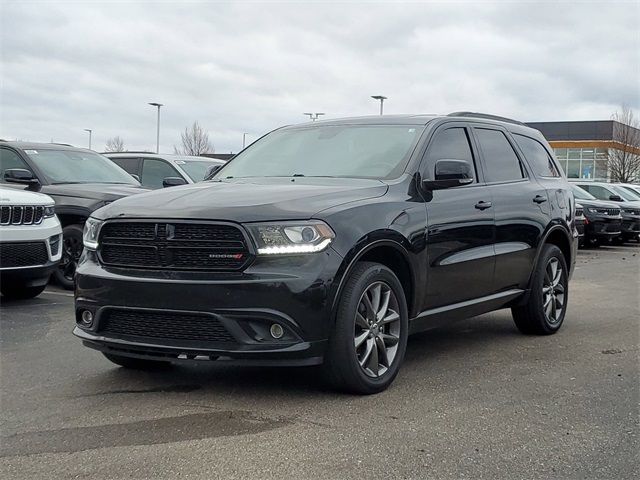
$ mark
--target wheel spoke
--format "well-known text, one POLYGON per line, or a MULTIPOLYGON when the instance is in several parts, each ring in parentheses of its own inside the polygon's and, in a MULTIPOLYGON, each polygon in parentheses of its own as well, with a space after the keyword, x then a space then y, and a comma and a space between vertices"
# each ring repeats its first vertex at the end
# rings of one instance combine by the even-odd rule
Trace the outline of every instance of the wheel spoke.
POLYGON ((395 322, 396 321, 400 319, 399 315, 396 311, 389 309, 386 317, 382 319, 379 323, 380 325, 384 325, 395 322))
POLYGON ((398 344, 399 342, 399 338, 395 336, 390 334, 385 334, 383 333, 378 336, 384 341, 386 347, 392 347, 398 344))
POLYGON ((564 287, 562 283, 558 283, 553 289, 556 294, 564 294, 564 287))
POLYGON ((379 363, 385 367, 390 367, 390 363, 389 361, 387 349, 384 341, 380 337, 376 337, 376 345, 379 357, 379 363))
POLYGON ((366 316, 367 320, 371 320, 375 319, 375 310, 369 297, 368 296, 367 292, 366 291, 362 298, 362 302, 365 306, 366 310, 366 316))
POLYGON ((360 364, 364 369, 369 360, 372 353, 375 347, 373 339, 369 338, 367 341, 366 347, 365 351, 360 360, 360 364))
POLYGON ((371 302, 374 313, 377 314, 379 310, 380 306, 381 296, 382 285, 381 284, 377 284, 372 288, 370 289, 371 295, 371 302))
POLYGON ((367 339, 369 335, 369 331, 366 331, 361 334, 355 337, 354 341, 355 347, 356 349, 360 347, 367 339))
POLYGON ((369 324, 365 318, 363 317, 361 313, 357 312, 356 313, 356 325, 364 329, 368 329, 369 328, 369 324))
POLYGON ((376 377, 379 371, 379 358, 378 349, 375 340, 371 338, 372 350, 369 359, 366 366, 376 377))
POLYGON ((380 320, 384 318, 386 315, 388 310, 391 294, 391 290, 387 290, 383 292, 382 297, 382 301, 379 309, 376 316, 376 320, 380 320))

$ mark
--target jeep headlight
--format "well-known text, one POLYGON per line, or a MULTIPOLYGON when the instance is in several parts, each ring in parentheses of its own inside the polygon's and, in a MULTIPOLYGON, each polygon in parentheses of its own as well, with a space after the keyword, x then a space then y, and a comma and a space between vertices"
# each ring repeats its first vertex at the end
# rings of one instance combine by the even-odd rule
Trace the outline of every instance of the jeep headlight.
POLYGON ((104 222, 95 218, 89 217, 86 221, 84 226, 83 235, 83 246, 89 250, 96 250, 98 246, 98 240, 99 232, 101 227, 104 222))
POLYGON ((55 212, 54 205, 47 205, 45 206, 44 207, 43 214, 44 218, 50 218, 54 216, 55 214, 55 212))
POLYGON ((325 250, 336 236, 331 228, 324 222, 317 220, 310 221, 245 224, 256 245, 258 255, 279 255, 315 253, 325 250))

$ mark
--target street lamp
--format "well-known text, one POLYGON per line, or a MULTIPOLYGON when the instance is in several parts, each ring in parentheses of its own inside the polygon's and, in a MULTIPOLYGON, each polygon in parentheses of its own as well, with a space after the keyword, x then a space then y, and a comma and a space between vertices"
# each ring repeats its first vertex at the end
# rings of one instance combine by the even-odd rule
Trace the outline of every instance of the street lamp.
POLYGON ((388 97, 380 95, 375 95, 370 97, 374 99, 380 101, 380 115, 383 115, 383 103, 388 97))
POLYGON ((159 103, 153 102, 149 102, 149 105, 157 107, 157 142, 156 153, 159 154, 159 141, 160 121, 160 107, 164 105, 159 103))
POLYGON ((243 140, 242 147, 244 150, 246 143, 246 139, 247 133, 243 133, 243 140))
POLYGON ((316 121, 319 117, 320 116, 325 115, 325 113, 321 113, 319 112, 317 113, 303 113, 303 115, 307 115, 312 121, 316 121))
POLYGON ((92 129, 85 129, 83 130, 89 133, 89 149, 91 149, 92 139, 92 129))

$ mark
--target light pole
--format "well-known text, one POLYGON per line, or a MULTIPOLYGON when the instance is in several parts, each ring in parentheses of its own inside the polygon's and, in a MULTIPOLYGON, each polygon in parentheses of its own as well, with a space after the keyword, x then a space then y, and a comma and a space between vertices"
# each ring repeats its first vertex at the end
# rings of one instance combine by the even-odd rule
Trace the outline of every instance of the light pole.
POLYGON ((149 102, 149 105, 158 107, 157 108, 157 142, 156 153, 159 154, 159 141, 160 121, 160 107, 164 105, 156 102, 149 102))
POLYGON ((370 97, 374 99, 380 101, 380 115, 383 115, 383 103, 388 97, 380 95, 375 95, 370 97))
POLYGON ((89 149, 91 149, 92 139, 92 129, 85 129, 83 130, 89 133, 89 149))
POLYGON ((246 143, 246 139, 247 133, 243 133, 243 140, 242 147, 244 150, 246 143))
POLYGON ((319 112, 317 113, 303 113, 303 115, 307 115, 312 121, 316 121, 319 117, 320 116, 325 115, 325 113, 321 113, 319 112))

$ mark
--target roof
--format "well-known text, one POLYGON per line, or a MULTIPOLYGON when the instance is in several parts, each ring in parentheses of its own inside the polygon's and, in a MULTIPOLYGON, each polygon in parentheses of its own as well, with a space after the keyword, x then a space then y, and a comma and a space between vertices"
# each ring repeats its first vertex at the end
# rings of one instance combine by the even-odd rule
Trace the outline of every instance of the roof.
POLYGON ((102 154, 110 158, 117 158, 130 157, 134 156, 138 158, 157 158, 172 161, 198 161, 209 162, 213 164, 225 163, 216 158, 212 158, 205 156, 195 156, 172 154, 158 154, 146 152, 106 152, 102 154))
POLYGON ((50 143, 25 142, 19 141, 5 141, 0 141, 0 145, 7 145, 15 148, 22 149, 34 149, 68 150, 82 150, 89 151, 87 149, 66 144, 50 143))

